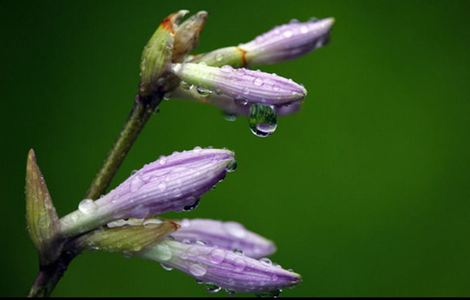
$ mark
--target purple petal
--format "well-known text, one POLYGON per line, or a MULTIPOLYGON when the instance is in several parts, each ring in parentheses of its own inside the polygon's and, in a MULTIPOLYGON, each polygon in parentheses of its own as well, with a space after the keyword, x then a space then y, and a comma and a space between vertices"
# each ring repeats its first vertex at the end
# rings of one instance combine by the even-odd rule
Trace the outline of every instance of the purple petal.
POLYGON ((173 64, 171 68, 174 74, 187 83, 188 87, 195 86, 197 90, 203 89, 203 93, 222 95, 240 101, 244 101, 248 103, 260 103, 270 105, 285 104, 294 102, 303 99, 307 93, 304 87, 291 80, 272 74, 240 68, 241 69, 235 69, 229 66, 217 67, 212 67, 202 64, 185 63, 181 64, 173 64))
POLYGON ((325 18, 327 19, 314 20, 306 22, 292 21, 291 23, 275 27, 271 30, 259 36, 249 43, 238 45, 242 50, 246 51, 246 59, 249 64, 270 64, 279 62, 284 60, 296 58, 313 50, 321 47, 328 42, 330 30, 334 22, 334 18, 325 18))
POLYGON ((269 260, 265 259, 257 260, 253 258, 242 255, 238 253, 215 247, 197 244, 186 244, 169 239, 167 239, 139 254, 143 257, 157 261, 163 264, 167 267, 176 268, 188 274, 205 283, 210 283, 229 290, 239 292, 260 292, 276 290, 292 286, 300 282, 300 275, 296 273, 286 270, 277 265, 272 264, 269 260))
POLYGON ((242 225, 236 222, 225 222, 207 219, 184 219, 180 221, 175 221, 182 226, 170 236, 179 241, 185 241, 194 242, 201 241, 211 246, 216 246, 228 250, 240 250, 247 256, 255 258, 259 258, 268 256, 275 252, 276 248, 273 242, 255 233, 248 230, 242 225))
POLYGON ((196 205, 200 196, 211 189, 216 183, 223 179, 234 160, 234 153, 228 150, 210 149, 202 149, 197 146, 194 150, 174 153, 167 157, 162 157, 156 161, 147 165, 132 175, 125 181, 106 195, 96 201, 86 200, 80 204, 79 209, 61 219, 63 234, 68 235, 81 233, 121 218, 142 218, 171 211, 189 210, 196 205))

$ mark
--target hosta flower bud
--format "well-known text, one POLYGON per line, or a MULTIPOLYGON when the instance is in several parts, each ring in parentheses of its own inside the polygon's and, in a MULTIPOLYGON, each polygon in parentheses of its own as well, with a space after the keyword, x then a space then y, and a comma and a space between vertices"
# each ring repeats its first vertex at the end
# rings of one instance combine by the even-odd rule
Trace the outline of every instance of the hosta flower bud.
POLYGON ((231 291, 240 292, 252 292, 257 293, 281 289, 292 286, 300 282, 300 275, 294 272, 288 271, 277 265, 273 264, 267 259, 262 259, 258 260, 239 253, 215 247, 199 244, 187 244, 169 239, 166 239, 138 254, 145 258, 157 261, 161 263, 168 268, 175 268, 188 274, 205 283, 214 285, 231 291))
POLYGON ((230 65, 234 67, 240 67, 261 64, 271 64, 295 58, 325 45, 328 41, 331 27, 335 23, 333 18, 320 19, 322 20, 313 19, 307 22, 291 21, 290 23, 278 26, 247 43, 241 44, 237 46, 222 48, 195 57, 190 61, 199 63, 202 62, 210 66, 217 66, 230 65))
POLYGON ((207 18, 207 12, 201 11, 196 14, 192 16, 185 21, 177 27, 175 34, 173 54, 173 62, 179 62, 183 59, 185 55, 189 53, 198 45, 200 32, 201 32, 203 28, 207 18))
POLYGON ((141 71, 140 96, 147 96, 153 93, 157 89, 159 84, 158 79, 166 70, 172 60, 175 35, 175 31, 179 22, 184 15, 189 12, 185 10, 182 10, 170 15, 162 21, 160 25, 152 36, 143 50, 140 67, 141 71))
POLYGON ((295 58, 321 47, 326 44, 329 38, 330 30, 334 22, 334 18, 325 18, 327 19, 316 20, 316 19, 306 22, 293 21, 288 24, 278 26, 271 30, 259 36, 249 43, 239 45, 239 47, 247 52, 246 57, 247 61, 251 64, 271 64, 286 60, 295 58))
POLYGON ((210 94, 214 93, 228 97, 241 102, 250 103, 260 103, 270 105, 278 105, 290 103, 303 99, 307 93, 304 87, 288 79, 272 74, 265 73, 260 71, 254 71, 246 69, 235 69, 229 66, 224 66, 220 68, 207 66, 203 64, 184 63, 182 64, 173 64, 171 68, 172 72, 182 80, 188 84, 192 85, 202 93, 210 94))
POLYGON ((106 195, 95 201, 85 200, 80 203, 78 210, 71 213, 61 219, 61 230, 64 235, 69 236, 88 231, 117 219, 130 218, 143 218, 171 211, 177 211, 190 210, 196 206, 201 195, 208 191, 218 182, 225 177, 234 162, 234 153, 228 150, 210 149, 202 149, 197 146, 194 150, 175 153, 167 157, 162 157, 156 161, 147 165, 132 175, 125 181, 106 195))
POLYGON ((34 151, 31 149, 28 154, 26 173, 26 184, 25 188, 26 198, 26 211, 27 227, 31 238, 39 253, 41 264, 45 265, 51 262, 60 254, 60 250, 58 238, 59 222, 57 214, 54 207, 45 180, 37 164, 34 151))
POLYGON ((225 222, 207 219, 184 219, 180 221, 176 221, 181 227, 171 235, 176 240, 184 242, 203 242, 207 245, 214 246, 228 250, 232 250, 241 251, 244 255, 255 258, 259 258, 268 256, 275 252, 276 248, 273 242, 257 234, 246 229, 242 224, 235 222, 225 222))

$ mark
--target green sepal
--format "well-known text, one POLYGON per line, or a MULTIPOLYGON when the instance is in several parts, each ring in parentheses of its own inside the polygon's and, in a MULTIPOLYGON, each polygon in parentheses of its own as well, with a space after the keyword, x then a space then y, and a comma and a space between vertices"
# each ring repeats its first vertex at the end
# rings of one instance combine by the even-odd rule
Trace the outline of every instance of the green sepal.
POLYGON ((97 229, 78 238, 76 242, 76 247, 79 248, 91 250, 101 250, 109 252, 116 252, 128 255, 139 252, 147 247, 156 243, 180 227, 177 223, 170 221, 163 221, 150 219, 142 221, 140 225, 126 225, 118 227, 105 227, 97 229))
POLYGON ((26 202, 26 213, 27 227, 31 238, 39 253, 41 265, 46 265, 55 260, 60 255, 59 228, 59 220, 50 195, 44 178, 37 164, 34 150, 32 148, 28 153, 26 173, 26 184, 25 188, 26 202))

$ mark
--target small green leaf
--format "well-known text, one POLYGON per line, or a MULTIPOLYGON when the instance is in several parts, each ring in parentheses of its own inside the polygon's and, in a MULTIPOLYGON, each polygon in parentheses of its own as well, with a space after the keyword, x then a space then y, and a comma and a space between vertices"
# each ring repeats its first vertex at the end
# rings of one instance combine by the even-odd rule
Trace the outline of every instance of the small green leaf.
POLYGON ((36 161, 34 150, 31 149, 28 154, 26 173, 26 184, 25 188, 26 200, 26 211, 27 227, 32 240, 39 252, 41 264, 46 265, 56 259, 60 252, 58 239, 59 225, 59 220, 51 199, 46 183, 36 161))

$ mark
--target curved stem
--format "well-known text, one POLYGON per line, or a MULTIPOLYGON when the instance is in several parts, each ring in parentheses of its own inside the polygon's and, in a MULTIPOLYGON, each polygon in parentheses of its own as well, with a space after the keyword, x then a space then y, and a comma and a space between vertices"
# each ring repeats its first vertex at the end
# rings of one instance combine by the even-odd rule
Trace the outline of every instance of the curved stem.
POLYGON ((140 133, 147 121, 154 112, 156 108, 161 101, 162 97, 161 95, 155 95, 150 98, 137 97, 128 119, 118 138, 105 160, 100 170, 95 177, 87 193, 86 198, 89 199, 97 199, 106 191, 118 169, 140 133))

